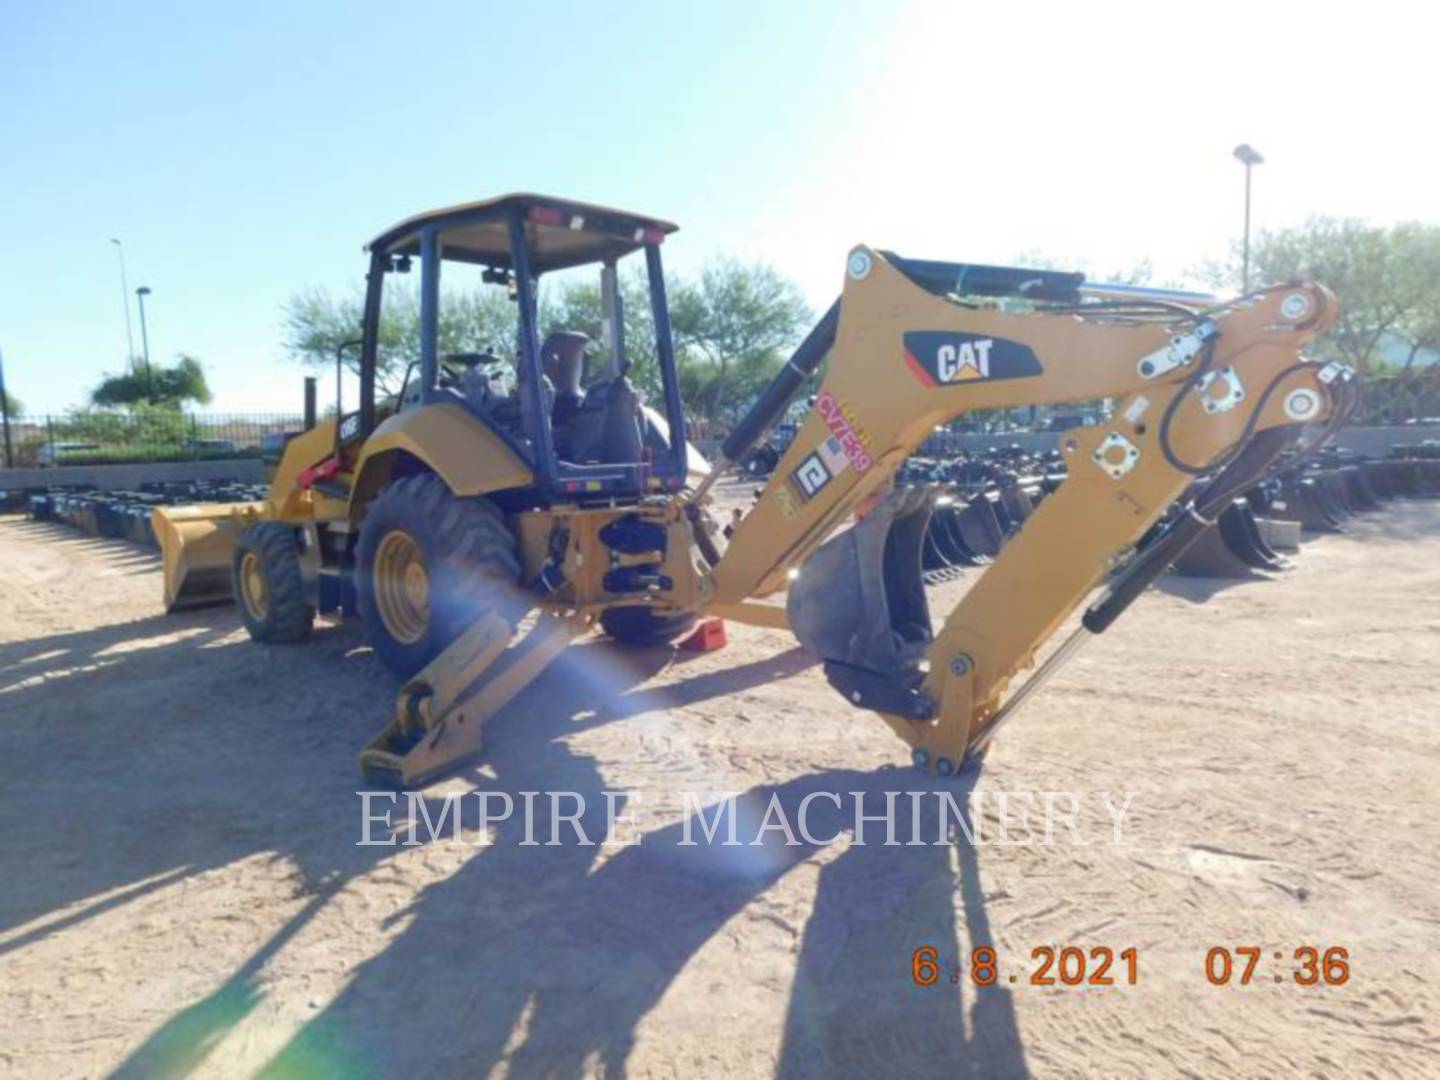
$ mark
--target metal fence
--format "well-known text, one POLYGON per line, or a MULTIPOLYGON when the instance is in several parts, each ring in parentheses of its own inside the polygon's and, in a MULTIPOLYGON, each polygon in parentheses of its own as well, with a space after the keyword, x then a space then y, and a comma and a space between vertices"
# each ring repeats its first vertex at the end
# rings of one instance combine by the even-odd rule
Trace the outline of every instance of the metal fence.
POLYGON ((281 449, 284 433, 301 430, 304 422, 299 414, 205 414, 155 409, 132 413, 89 411, 23 417, 10 422, 10 460, 0 462, 10 467, 108 464, 241 458, 281 449))

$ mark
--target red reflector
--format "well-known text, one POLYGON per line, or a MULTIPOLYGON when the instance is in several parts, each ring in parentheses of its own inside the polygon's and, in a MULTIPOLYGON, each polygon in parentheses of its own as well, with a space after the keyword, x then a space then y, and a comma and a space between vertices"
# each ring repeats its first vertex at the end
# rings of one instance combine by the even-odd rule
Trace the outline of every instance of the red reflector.
POLYGON ((564 220, 563 212, 554 207, 532 206, 529 210, 528 215, 529 219, 535 222, 552 225, 561 225, 564 220))
POLYGON ((704 652, 714 651, 724 647, 728 643, 724 622, 719 619, 707 619, 700 623, 693 634, 680 643, 678 647, 689 651, 704 652))
POLYGON ((663 230, 656 228, 645 228, 642 234, 643 241, 648 244, 659 244, 663 243, 665 234, 663 230))
POLYGON ((311 466, 301 471, 296 480, 296 486, 302 490, 311 488, 316 482, 327 481, 341 471, 341 462, 332 457, 316 465, 311 466))
POLYGON ((565 483, 564 488, 567 492, 574 492, 579 490, 580 486, 578 482, 571 481, 565 483))

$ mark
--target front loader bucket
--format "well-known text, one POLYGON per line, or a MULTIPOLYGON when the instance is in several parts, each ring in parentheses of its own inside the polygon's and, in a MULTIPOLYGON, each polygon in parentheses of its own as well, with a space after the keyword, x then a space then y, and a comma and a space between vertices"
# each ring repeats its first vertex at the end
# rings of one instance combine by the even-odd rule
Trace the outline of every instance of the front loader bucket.
POLYGON ((238 503, 191 506, 157 507, 152 513, 152 525, 163 555, 165 608, 167 612, 232 602, 231 563, 235 539, 256 519, 263 503, 238 503))
POLYGON ((825 661, 826 677, 852 701, 865 707, 887 712, 908 713, 919 681, 918 664, 932 638, 929 613, 923 585, 921 563, 925 532, 936 492, 926 487, 896 490, 864 518, 814 551, 789 586, 786 603, 789 625, 803 646, 825 661))

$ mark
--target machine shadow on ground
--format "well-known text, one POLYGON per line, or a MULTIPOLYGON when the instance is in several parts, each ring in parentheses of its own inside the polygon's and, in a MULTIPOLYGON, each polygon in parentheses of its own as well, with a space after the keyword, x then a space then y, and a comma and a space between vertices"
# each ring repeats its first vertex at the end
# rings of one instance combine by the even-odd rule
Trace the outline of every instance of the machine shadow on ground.
POLYGON ((1274 576, 1249 569, 1242 577, 1215 577, 1183 576, 1172 571, 1162 575, 1155 583, 1154 588, 1163 593, 1194 604, 1203 604, 1218 593, 1234 588, 1268 582, 1274 576))
POLYGON ((58 522, 40 522, 23 520, 9 524, 18 537, 100 557, 106 565, 125 568, 131 574, 145 573, 157 570, 161 565, 161 556, 157 550, 129 541, 90 536, 58 522))
MULTIPOLYGON (((358 782, 345 753, 372 731, 393 685, 350 628, 321 628, 305 649, 265 648, 237 641, 234 609, 216 609, 0 646, 0 748, 16 781, 0 790, 0 811, 11 821, 38 814, 47 828, 13 830, 2 843, 7 864, 28 866, 26 882, 0 899, 0 931, 26 929, 0 942, 0 957, 214 869, 258 856, 290 878, 301 906, 217 989, 161 1024, 121 1065, 118 1076, 183 1076, 198 1070, 264 998, 263 968, 352 880, 407 848, 357 846, 358 782), (349 685, 339 701, 289 701, 284 690, 316 665, 341 667, 349 685), (243 665, 207 665, 207 650, 247 649, 243 665), (138 707, 163 686, 164 709, 138 707)), ((391 1075, 412 1071, 477 1075, 504 1061, 519 1075, 573 1075, 592 1068, 623 1075, 640 1025, 679 973, 737 917, 754 917, 771 887, 817 852, 812 847, 740 847, 680 845, 685 823, 675 820, 623 850, 577 845, 520 847, 513 828, 413 899, 405 929, 358 969, 343 991, 293 1037, 263 1071, 268 1075, 391 1075), (460 994, 429 993, 436 966, 471 972, 460 994)), ((821 861, 813 905, 802 927, 783 921, 798 950, 778 1067, 780 1075, 1021 1075, 1026 1067, 1007 991, 912 985, 911 950, 930 943, 952 961, 962 950, 955 898, 959 890, 969 938, 988 940, 975 851, 962 846, 886 847, 871 842, 821 861)), ((566 737, 591 727, 787 678, 812 664, 799 650, 661 687, 641 685, 678 658, 671 650, 622 651, 598 641, 578 644, 492 723, 486 775, 469 774, 480 787, 508 792, 570 790, 587 796, 586 832, 603 835, 605 785, 599 762, 568 747, 566 737)), ((823 771, 745 792, 736 804, 752 816, 775 796, 792 822, 809 793, 861 791, 869 815, 883 810, 885 793, 925 783, 916 773, 823 771)), ((827 838, 853 830, 853 808, 820 799, 808 813, 814 836, 827 838)), ((754 993, 748 974, 716 989, 712 1037, 723 1041, 725 995, 754 993)), ((536 833, 549 836, 543 812, 536 833)))
MULTIPOLYGON (((973 989, 967 979, 921 989, 911 979, 912 951, 929 943, 953 963, 966 940, 991 941, 975 851, 966 844, 916 847, 852 844, 819 869, 810 916, 801 927, 765 910, 768 890, 817 851, 812 846, 748 845, 773 796, 792 822, 808 795, 861 793, 866 815, 883 813, 887 791, 931 790, 917 774, 887 768, 878 772, 824 771, 742 792, 736 801, 740 847, 706 842, 698 817, 653 829, 639 843, 601 860, 598 846, 522 847, 520 825, 500 832, 495 844, 416 900, 406 930, 358 970, 346 989, 262 1070, 264 1077, 302 1076, 339 1062, 351 1074, 390 1075, 417 1070, 480 1076, 503 1064, 517 1076, 625 1075, 639 1027, 683 969, 715 939, 727 938, 736 918, 767 918, 796 938, 796 957, 778 1062, 766 1063, 780 1076, 1021 1076, 1027 1069, 1008 988, 973 989), (427 973, 437 961, 474 973, 464 995, 427 995, 427 973), (957 883, 966 927, 956 922, 957 883)), ((594 762, 553 743, 540 751, 527 740, 494 760, 500 789, 515 797, 536 786, 580 791, 591 809, 581 823, 589 835, 603 835, 602 783, 594 762)), ((712 983, 706 1031, 697 1031, 697 1047, 724 1040, 727 996, 753 994, 765 975, 743 964, 741 983, 712 983)), ((853 834, 854 807, 819 799, 806 819, 817 839, 853 834)), ((949 789, 962 805, 970 786, 963 780, 949 789)), ((910 840, 908 824, 901 822, 896 841, 910 840)), ((719 803, 703 811, 714 821, 719 803)), ((543 817, 535 833, 549 834, 543 817)))

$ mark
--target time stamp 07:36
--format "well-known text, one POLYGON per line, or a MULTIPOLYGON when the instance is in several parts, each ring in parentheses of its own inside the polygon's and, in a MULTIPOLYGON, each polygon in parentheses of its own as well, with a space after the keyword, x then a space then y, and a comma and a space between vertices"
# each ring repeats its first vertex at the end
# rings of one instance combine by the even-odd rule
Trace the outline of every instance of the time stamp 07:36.
MULTIPOLYGON (((933 987, 946 983, 957 985, 964 981, 980 987, 1013 984, 1054 987, 1107 986, 1136 986, 1142 979, 1140 951, 1134 947, 1115 949, 1107 946, 1041 945, 1031 950, 1029 964, 1001 966, 994 947, 980 945, 970 953, 968 965, 943 963, 936 947, 926 945, 916 948, 911 955, 911 978, 918 987, 933 987)), ((1199 966, 1209 983, 1216 986, 1238 986, 1286 983, 1306 987, 1346 985, 1350 978, 1350 957, 1346 947, 1309 945, 1268 950, 1260 946, 1242 945, 1209 947, 1199 966)))

